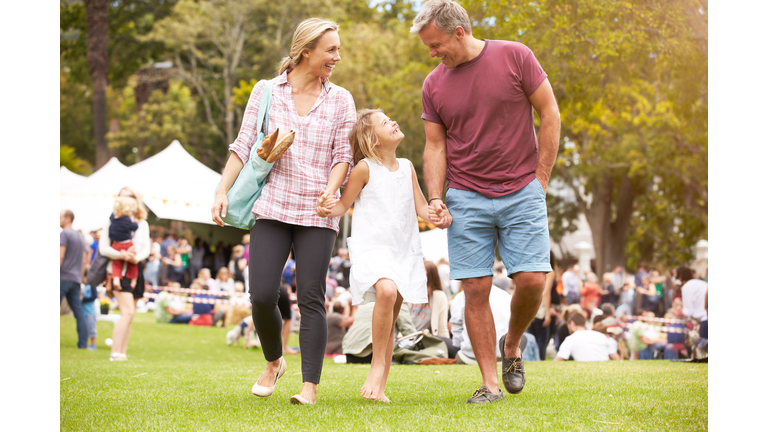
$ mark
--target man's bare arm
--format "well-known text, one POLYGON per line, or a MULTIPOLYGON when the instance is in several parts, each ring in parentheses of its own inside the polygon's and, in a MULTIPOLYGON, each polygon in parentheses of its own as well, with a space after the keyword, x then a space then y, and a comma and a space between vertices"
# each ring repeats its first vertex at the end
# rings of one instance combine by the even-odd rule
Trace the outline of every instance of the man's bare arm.
MULTIPOLYGON (((424 153, 424 175, 428 194, 427 198, 429 206, 437 213, 440 218, 443 214, 443 191, 446 179, 447 165, 447 134, 445 126, 425 120, 426 143, 424 153)), ((435 224, 439 228, 447 228, 447 226, 435 224)))
POLYGON ((555 162, 559 145, 560 129, 560 115, 556 100, 551 85, 547 78, 539 86, 535 92, 529 98, 529 100, 540 117, 541 122, 539 130, 539 154, 535 174, 542 185, 545 193, 546 193, 551 172, 555 162))

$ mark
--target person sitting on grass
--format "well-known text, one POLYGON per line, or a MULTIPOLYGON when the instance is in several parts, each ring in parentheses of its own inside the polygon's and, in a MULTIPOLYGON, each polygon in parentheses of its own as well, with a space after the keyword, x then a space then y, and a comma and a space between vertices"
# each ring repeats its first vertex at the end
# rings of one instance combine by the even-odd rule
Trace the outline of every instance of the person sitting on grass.
MULTIPOLYGON (((246 317, 252 314, 251 308, 249 304, 235 303, 236 304, 231 304, 223 308, 224 312, 224 326, 228 327, 241 322, 246 317)), ((235 291, 236 295, 231 297, 230 300, 238 298, 246 298, 244 293, 245 289, 243 282, 235 282, 235 291)), ((218 319, 219 311, 214 316, 214 323, 218 324, 218 319)))
POLYGON ((565 339, 572 333, 568 324, 571 317, 575 314, 580 314, 586 318, 586 315, 579 304, 572 304, 563 308, 562 317, 563 315, 562 322, 558 326, 554 340, 555 349, 559 350, 560 346, 565 339))
POLYGON ((244 347, 246 350, 253 347, 257 348, 261 347, 261 344, 255 329, 252 316, 250 315, 244 318, 231 329, 226 335, 226 339, 227 345, 232 345, 238 342, 239 338, 244 336, 244 347))
POLYGON ((208 285, 208 289, 212 292, 230 292, 234 291, 234 281, 231 277, 230 273, 227 267, 222 267, 218 270, 216 278, 213 282, 208 285))
MULTIPOLYGON (((630 347, 632 348, 634 360, 654 360, 654 351, 665 348, 667 341, 666 335, 654 329, 654 326, 649 322, 645 322, 641 320, 637 320, 630 327, 629 335, 630 347)), ((649 311, 644 311, 642 314, 643 317, 654 318, 655 314, 649 311)))
MULTIPOLYGON (((213 322, 213 317, 214 305, 206 303, 194 303, 192 308, 193 314, 191 320, 189 321, 189 325, 194 326, 212 326, 213 322)), ((207 288, 200 279, 196 279, 191 284, 190 289, 197 290, 207 290, 207 288)), ((215 298, 206 293, 193 295, 195 299, 213 299, 215 298)))
POLYGON ((165 292, 161 292, 156 300, 157 305, 154 312, 157 323, 188 324, 192 317, 191 310, 191 305, 186 304, 165 292))
MULTIPOLYGON (((452 326, 452 345, 459 348, 456 355, 457 363, 464 364, 476 365, 477 361, 468 332, 466 328, 465 309, 465 304, 466 300, 465 293, 463 290, 454 297, 450 310, 450 322, 452 326)), ((498 347, 498 340, 507 333, 508 324, 510 316, 510 304, 512 300, 512 296, 500 288, 492 285, 489 295, 489 302, 491 307, 491 311, 497 337, 496 346, 496 358, 501 359, 501 353, 498 347)), ((524 336, 521 340, 520 346, 521 354, 526 350, 528 339, 524 336)))
POLYGON ((203 268, 198 271, 197 275, 197 279, 202 280, 204 284, 208 287, 207 289, 212 292, 216 290, 213 287, 216 283, 214 279, 212 278, 210 269, 206 268, 203 268))
POLYGON ((568 324, 571 334, 561 344, 554 361, 562 361, 567 360, 572 357, 576 361, 588 362, 595 361, 620 360, 617 350, 617 346, 616 341, 599 332, 586 329, 586 319, 582 314, 576 313, 569 318, 568 324))
MULTIPOLYGON (((372 327, 373 311, 375 303, 368 303, 358 307, 352 324, 345 335, 342 341, 342 350, 346 357, 346 363, 370 364, 372 360, 372 327)), ((417 331, 411 319, 410 310, 407 303, 403 303, 395 322, 396 332, 402 335, 411 335, 418 332, 417 331)))
POLYGON ((326 355, 337 355, 342 354, 342 342, 346 332, 346 328, 351 326, 355 318, 349 315, 349 307, 334 301, 331 311, 326 316, 328 328, 328 333, 326 347, 325 351, 326 355))

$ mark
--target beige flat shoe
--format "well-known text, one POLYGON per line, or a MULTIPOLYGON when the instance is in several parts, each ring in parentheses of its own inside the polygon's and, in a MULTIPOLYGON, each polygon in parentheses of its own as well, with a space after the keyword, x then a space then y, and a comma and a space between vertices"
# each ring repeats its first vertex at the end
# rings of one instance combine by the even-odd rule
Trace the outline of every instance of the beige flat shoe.
POLYGON ((296 395, 292 396, 290 400, 292 404, 295 404, 310 405, 315 403, 311 403, 299 394, 296 395))
POLYGON ((262 397, 266 397, 271 396, 274 392, 276 383, 279 378, 283 376, 286 371, 286 364, 285 359, 281 357, 281 364, 277 375, 274 383, 271 387, 263 386, 258 385, 258 381, 252 388, 252 394, 256 396, 262 397))

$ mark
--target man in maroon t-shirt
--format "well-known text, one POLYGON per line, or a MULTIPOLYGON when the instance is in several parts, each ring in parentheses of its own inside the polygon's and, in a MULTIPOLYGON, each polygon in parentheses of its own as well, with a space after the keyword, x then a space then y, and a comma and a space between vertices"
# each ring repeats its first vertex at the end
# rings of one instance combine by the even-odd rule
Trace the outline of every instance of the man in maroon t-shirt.
POLYGON ((522 351, 525 347, 523 334, 535 316, 542 298, 546 273, 551 272, 548 228, 545 197, 547 186, 558 148, 560 124, 558 107, 546 74, 529 48, 517 42, 477 39, 472 36, 469 16, 458 3, 448 0, 427 1, 414 20, 411 33, 418 34, 432 56, 442 61, 427 77, 423 85, 423 116, 427 139, 424 155, 424 173, 429 195, 429 206, 439 213, 447 207, 454 218, 439 228, 448 228, 450 278, 462 280, 466 299, 465 311, 467 331, 483 377, 483 384, 467 402, 472 403, 492 402, 503 398, 498 381, 495 350, 497 340, 489 302, 496 243, 507 271, 517 287, 511 301, 511 316, 507 334, 498 339, 503 364, 502 379, 508 392, 515 394, 521 392, 525 384, 522 351), (541 118, 540 137, 537 143, 533 108, 541 118), (441 196, 447 178, 446 204, 441 196))

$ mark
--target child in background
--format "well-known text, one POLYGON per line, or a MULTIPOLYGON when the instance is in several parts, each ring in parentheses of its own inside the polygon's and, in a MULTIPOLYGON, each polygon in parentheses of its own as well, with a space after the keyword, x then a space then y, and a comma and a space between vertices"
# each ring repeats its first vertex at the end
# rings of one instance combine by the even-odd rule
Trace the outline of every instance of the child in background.
POLYGON ((451 217, 444 205, 439 215, 428 206, 419 186, 414 168, 407 159, 396 158, 396 149, 404 137, 397 123, 388 118, 381 110, 360 110, 357 121, 350 134, 355 166, 349 177, 348 183, 340 199, 325 192, 318 197, 317 214, 321 217, 338 217, 347 212, 354 201, 356 214, 352 221, 352 237, 347 239, 349 253, 352 264, 350 275, 350 290, 354 305, 375 301, 372 322, 372 359, 370 372, 360 391, 365 399, 390 402, 384 392, 391 363, 395 333, 395 322, 403 301, 422 304, 428 302, 426 277, 418 228, 417 215, 434 223, 445 221, 451 217))
POLYGON ((82 292, 83 297, 82 302, 86 325, 87 335, 90 339, 90 343, 86 348, 90 350, 96 350, 97 348, 96 342, 97 334, 96 323, 97 319, 95 302, 98 296, 97 290, 88 285, 84 285, 82 292))
MULTIPOLYGON (((111 241, 111 247, 118 251, 128 250, 133 245, 132 241, 133 233, 138 229, 138 225, 135 220, 135 215, 138 210, 138 203, 134 198, 118 196, 115 200, 112 216, 110 214, 109 238, 111 241)), ((113 287, 119 287, 123 272, 124 263, 127 265, 124 277, 129 278, 131 288, 135 288, 138 275, 138 264, 121 260, 114 260, 112 265, 113 287)))
MULTIPOLYGON (((193 303, 193 314, 191 320, 189 321, 189 325, 194 326, 211 326, 213 323, 213 317, 214 305, 206 303, 193 303)), ((208 290, 201 279, 195 279, 191 284, 190 289, 195 290, 208 290)), ((201 294, 195 294, 193 297, 197 299, 208 299, 213 300, 213 297, 205 293, 201 294)))

